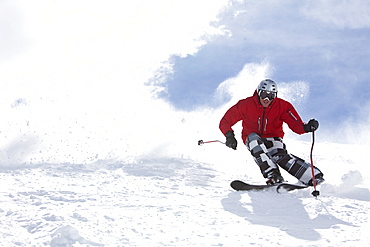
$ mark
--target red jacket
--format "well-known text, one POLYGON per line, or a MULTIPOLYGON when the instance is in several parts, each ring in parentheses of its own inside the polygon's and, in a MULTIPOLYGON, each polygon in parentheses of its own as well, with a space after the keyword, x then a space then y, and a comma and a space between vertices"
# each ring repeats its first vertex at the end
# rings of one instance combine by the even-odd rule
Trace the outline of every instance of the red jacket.
POLYGON ((241 100, 227 111, 221 120, 219 127, 224 135, 230 130, 232 130, 232 126, 242 119, 242 138, 245 144, 246 143, 246 139, 250 133, 258 133, 262 138, 275 137, 279 137, 283 138, 284 135, 283 126, 284 121, 294 133, 301 134, 305 133, 303 126, 304 123, 297 112, 294 108, 291 103, 279 98, 275 98, 271 104, 268 107, 264 108, 260 102, 256 90, 254 95, 245 99, 241 100))

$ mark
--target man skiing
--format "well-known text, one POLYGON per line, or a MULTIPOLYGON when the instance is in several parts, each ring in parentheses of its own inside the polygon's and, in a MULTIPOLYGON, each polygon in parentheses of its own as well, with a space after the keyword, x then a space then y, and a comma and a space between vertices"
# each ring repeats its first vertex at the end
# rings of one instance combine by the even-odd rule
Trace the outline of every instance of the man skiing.
MULTIPOLYGON (((284 138, 283 123, 286 123, 292 131, 298 134, 302 134, 314 131, 318 129, 319 124, 317 120, 312 119, 307 123, 303 122, 291 103, 277 97, 278 90, 277 85, 273 80, 269 79, 262 80, 252 96, 241 100, 227 111, 221 120, 219 127, 221 131, 226 137, 226 145, 236 151, 237 143, 232 126, 242 119, 242 139, 259 167, 263 176, 267 179, 266 183, 271 185, 284 182, 279 169, 281 167, 304 184, 308 186, 313 186, 311 165, 298 157, 288 153, 282 138, 284 138)), ((314 167, 314 172, 316 184, 324 182, 323 174, 318 168, 314 167)))

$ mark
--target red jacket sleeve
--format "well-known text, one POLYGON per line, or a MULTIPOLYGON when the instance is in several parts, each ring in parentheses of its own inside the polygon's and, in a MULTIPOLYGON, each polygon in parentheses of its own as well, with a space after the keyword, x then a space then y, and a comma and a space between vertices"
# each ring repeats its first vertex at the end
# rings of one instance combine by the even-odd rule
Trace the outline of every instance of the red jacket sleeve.
POLYGON ((282 119, 289 127, 292 131, 298 134, 302 134, 306 133, 304 130, 303 125, 304 123, 298 113, 293 106, 289 103, 289 107, 287 111, 283 114, 282 115, 282 119))
POLYGON ((232 131, 233 131, 232 126, 236 124, 238 121, 242 120, 242 115, 241 115, 239 110, 240 106, 240 100, 236 105, 232 106, 225 114, 221 120, 219 126, 220 130, 225 136, 227 132, 231 130, 232 131))

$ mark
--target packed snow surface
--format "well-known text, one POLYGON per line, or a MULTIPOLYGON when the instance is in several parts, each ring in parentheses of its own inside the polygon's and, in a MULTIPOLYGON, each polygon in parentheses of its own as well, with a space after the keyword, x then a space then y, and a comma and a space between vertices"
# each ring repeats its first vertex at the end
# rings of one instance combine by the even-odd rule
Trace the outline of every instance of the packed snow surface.
MULTIPOLYGON (((208 157, 215 156, 210 163, 184 158, 154 158, 148 157, 129 162, 98 161, 92 164, 50 164, 3 166, 0 173, 2 184, 0 195, 0 218, 2 225, 0 232, 0 241, 2 246, 202 246, 364 246, 370 242, 369 230, 370 187, 366 164, 362 159, 351 159, 351 152, 360 152, 359 147, 335 144, 317 144, 316 162, 326 175, 326 182, 317 188, 322 193, 316 200, 311 194, 313 188, 286 193, 278 194, 274 191, 254 192, 235 192, 228 185, 234 178, 256 183, 263 183, 263 179, 250 159, 238 162, 235 158, 227 159, 236 152, 249 156, 245 147, 241 147, 239 151, 230 150, 221 144, 206 144, 197 147, 196 139, 191 150, 208 157)), ((311 143, 297 141, 293 150, 301 150, 301 154, 306 153, 311 143)), ((293 178, 284 173, 287 180, 295 182, 293 178)))

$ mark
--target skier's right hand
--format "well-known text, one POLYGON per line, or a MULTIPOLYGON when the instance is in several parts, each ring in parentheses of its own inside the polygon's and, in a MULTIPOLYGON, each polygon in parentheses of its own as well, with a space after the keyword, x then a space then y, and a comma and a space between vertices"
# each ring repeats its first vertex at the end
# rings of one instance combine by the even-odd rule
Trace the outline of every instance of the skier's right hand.
POLYGON ((230 130, 226 134, 226 146, 235 150, 236 150, 237 144, 237 140, 235 138, 234 132, 230 130))

